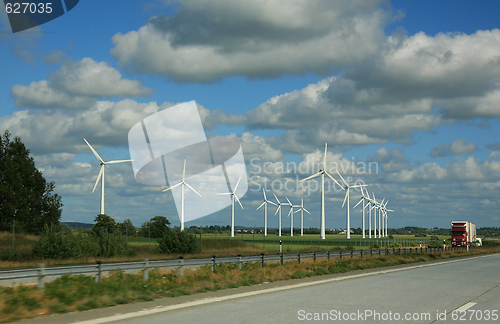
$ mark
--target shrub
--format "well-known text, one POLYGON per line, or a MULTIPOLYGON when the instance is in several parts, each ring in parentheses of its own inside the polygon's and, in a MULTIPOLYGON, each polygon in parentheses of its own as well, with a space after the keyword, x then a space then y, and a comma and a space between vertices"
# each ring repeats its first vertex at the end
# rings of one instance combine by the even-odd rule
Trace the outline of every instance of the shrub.
POLYGON ((158 253, 179 253, 181 254, 198 252, 199 243, 198 245, 195 238, 194 234, 190 234, 185 231, 181 231, 175 232, 169 229, 164 232, 164 234, 158 241, 158 245, 155 251, 158 253))
POLYGON ((370 249, 380 249, 380 244, 376 243, 372 243, 370 246, 370 249))
POLYGON ((401 244, 397 242, 394 242, 390 244, 389 247, 392 248, 397 248, 401 247, 401 244))

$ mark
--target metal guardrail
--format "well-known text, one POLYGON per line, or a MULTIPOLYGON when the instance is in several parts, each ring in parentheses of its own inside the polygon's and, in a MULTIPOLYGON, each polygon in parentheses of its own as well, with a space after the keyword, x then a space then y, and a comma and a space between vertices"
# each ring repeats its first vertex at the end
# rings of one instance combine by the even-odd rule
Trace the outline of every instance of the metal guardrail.
MULTIPOLYGON (((61 266, 51 267, 47 267, 42 263, 38 265, 38 268, 32 268, 9 270, 0 270, 0 282, 7 280, 15 280, 31 278, 38 278, 38 287, 43 289, 46 277, 59 277, 66 275, 95 274, 95 279, 97 283, 101 282, 103 273, 114 271, 121 271, 130 270, 139 272, 143 270, 143 280, 148 280, 149 269, 158 268, 177 268, 179 272, 179 276, 183 276, 183 272, 186 267, 197 267, 207 265, 211 265, 212 272, 216 272, 217 265, 228 263, 236 263, 240 270, 242 263, 260 263, 261 267, 265 266, 265 262, 279 262, 282 266, 285 261, 294 260, 300 263, 302 259, 312 258, 314 262, 318 258, 325 258, 329 261, 331 258, 344 259, 351 259, 358 256, 368 258, 377 257, 382 255, 412 253, 431 253, 445 250, 443 247, 435 248, 418 247, 414 248, 392 248, 371 250, 313 252, 309 253, 285 254, 281 253, 277 254, 248 256, 226 257, 217 257, 198 259, 184 259, 181 257, 177 260, 159 260, 151 261, 144 259, 145 261, 117 263, 104 263, 97 261, 95 265, 61 266)), ((462 249, 461 247, 449 247, 448 249, 455 250, 462 249)))

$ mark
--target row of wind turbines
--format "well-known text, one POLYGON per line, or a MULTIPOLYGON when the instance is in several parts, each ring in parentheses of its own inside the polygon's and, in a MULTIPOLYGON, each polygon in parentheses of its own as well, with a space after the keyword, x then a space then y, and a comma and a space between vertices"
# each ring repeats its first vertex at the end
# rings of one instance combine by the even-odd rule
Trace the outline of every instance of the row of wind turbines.
MULTIPOLYGON (((301 182, 306 181, 321 176, 321 193, 320 232, 320 238, 325 240, 325 175, 329 177, 333 182, 346 191, 342 207, 346 206, 346 238, 350 240, 350 189, 360 188, 361 192, 361 200, 352 208, 356 208, 362 201, 362 238, 366 239, 365 220, 365 209, 369 207, 369 238, 372 238, 372 210, 375 209, 373 218, 374 230, 373 231, 375 238, 388 237, 387 230, 388 217, 387 212, 393 212, 394 210, 387 209, 387 202, 385 198, 381 201, 377 201, 372 191, 373 198, 370 197, 368 192, 365 188, 367 184, 355 185, 350 185, 336 169, 336 172, 342 181, 344 185, 342 185, 326 171, 327 144, 325 144, 325 151, 323 159, 323 169, 316 173, 300 181, 301 182), (377 211, 378 213, 378 224, 379 226, 377 234, 377 211)), ((291 219, 291 236, 293 236, 293 211, 294 207, 301 208, 295 212, 301 211, 301 234, 303 237, 303 210, 310 214, 303 206, 303 198, 300 206, 294 206, 286 196, 288 203, 281 203, 275 194, 277 204, 267 199, 265 192, 263 188, 264 201, 257 209, 257 210, 264 206, 265 219, 264 224, 264 235, 267 236, 267 204, 269 203, 278 207, 275 213, 275 216, 279 211, 279 236, 281 236, 281 205, 290 205, 290 211, 288 215, 291 219)))
MULTIPOLYGON (((362 196, 359 201, 353 208, 355 208, 362 202, 362 235, 365 240, 365 209, 369 207, 369 238, 372 238, 372 210, 375 209, 373 220, 375 239, 377 236, 377 211, 378 213, 378 238, 387 237, 387 212, 394 212, 386 207, 388 202, 385 198, 381 201, 377 201, 372 191, 373 199, 369 196, 368 192, 365 188, 367 184, 355 185, 350 185, 336 169, 336 172, 342 181, 344 185, 342 185, 326 171, 327 144, 325 144, 325 151, 323 159, 323 169, 299 182, 303 182, 321 176, 321 205, 320 220, 321 224, 320 233, 320 238, 325 240, 325 175, 329 177, 333 182, 346 191, 342 207, 346 206, 346 238, 350 240, 350 210, 349 206, 350 190, 356 188, 360 188, 362 196)), ((282 236, 282 206, 288 205, 290 208, 288 215, 291 223, 291 236, 293 236, 293 215, 301 211, 301 236, 303 236, 303 212, 311 213, 304 206, 303 198, 300 205, 293 205, 286 196, 287 202, 281 202, 275 194, 276 203, 268 199, 263 188, 264 201, 257 209, 257 210, 264 206, 264 235, 267 236, 268 220, 267 213, 268 203, 277 206, 275 215, 279 213, 279 236, 282 236)), ((134 161, 128 160, 104 161, 86 139, 84 140, 99 161, 101 166, 97 179, 92 192, 94 192, 100 179, 101 181, 101 195, 100 214, 104 214, 104 174, 106 165, 134 161)), ((164 190, 164 192, 175 188, 181 185, 181 213, 180 218, 181 230, 184 230, 184 197, 185 187, 187 187, 201 197, 197 191, 185 181, 186 160, 184 160, 183 176, 181 182, 164 190)), ((232 200, 231 213, 231 237, 234 237, 234 225, 235 199, 243 210, 243 205, 237 196, 236 191, 241 179, 240 178, 232 191, 225 193, 220 193, 217 195, 231 195, 232 200)))

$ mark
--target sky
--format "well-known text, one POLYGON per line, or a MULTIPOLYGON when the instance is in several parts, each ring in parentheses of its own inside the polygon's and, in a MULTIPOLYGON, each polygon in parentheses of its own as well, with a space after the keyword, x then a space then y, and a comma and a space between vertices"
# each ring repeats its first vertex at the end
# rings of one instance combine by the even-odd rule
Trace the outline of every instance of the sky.
MULTIPOLYGON (((13 34, 4 10, 0 14, 0 131, 21 137, 46 179, 54 182, 64 204, 61 220, 92 223, 100 208, 100 188, 91 193, 101 166, 83 139, 87 139, 104 160, 129 160, 128 132, 138 121, 182 102, 196 101, 207 137, 236 139, 241 145, 247 167, 248 190, 240 199, 245 209, 236 206, 235 226, 263 227, 262 191, 299 205, 302 201, 311 214, 305 214, 304 227, 320 227, 320 193, 316 182, 296 183, 318 171, 327 142, 327 170, 340 182, 336 169, 349 183, 365 183, 371 195, 388 200, 389 226, 449 227, 452 220, 469 220, 481 227, 500 226, 500 29, 498 1, 356 1, 156 0, 104 1, 83 0, 67 14, 40 26, 13 34)), ((160 214, 178 226, 179 220, 172 193, 163 191, 167 186, 147 186, 137 182, 130 162, 106 166, 106 213, 119 222, 129 218, 136 226, 160 214)), ((330 181, 325 196, 326 228, 346 228, 346 207, 342 208, 345 193, 330 181)), ((190 222, 185 225, 230 225, 231 211, 230 207, 190 222)), ((359 190, 353 190, 350 197, 351 227, 361 227, 361 208, 352 209, 361 196, 359 190)), ((269 226, 277 229, 278 219, 270 205, 269 226)), ((288 207, 284 207, 283 226, 289 228, 288 207)), ((295 213, 294 225, 299 228, 299 219, 295 213)))

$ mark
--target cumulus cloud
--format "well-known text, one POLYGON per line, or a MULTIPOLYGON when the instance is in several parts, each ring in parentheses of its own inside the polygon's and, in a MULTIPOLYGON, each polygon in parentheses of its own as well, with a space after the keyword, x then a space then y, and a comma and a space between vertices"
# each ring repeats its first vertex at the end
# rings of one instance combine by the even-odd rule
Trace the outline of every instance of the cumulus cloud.
POLYGON ((97 62, 90 58, 84 58, 80 61, 76 62, 69 60, 64 61, 60 69, 50 76, 49 80, 42 80, 38 82, 32 82, 29 86, 19 85, 15 85, 11 88, 11 92, 17 107, 44 108, 52 108, 56 107, 73 108, 86 108, 98 98, 107 97, 119 97, 123 96, 130 97, 148 96, 154 93, 152 89, 145 87, 138 81, 124 79, 118 71, 104 62, 97 62))
POLYGON ((486 145, 487 148, 495 151, 500 151, 500 141, 496 141, 492 143, 486 145))
POLYGON ((433 148, 429 154, 433 157, 444 157, 454 155, 465 154, 469 154, 477 150, 477 146, 473 142, 469 143, 463 139, 458 139, 449 144, 441 144, 433 148))
POLYGON ((215 1, 200 0, 196 1, 178 1, 179 6, 175 14, 168 16, 157 16, 150 19, 149 23, 138 30, 112 36, 113 47, 111 54, 124 66, 141 73, 158 74, 182 82, 208 82, 221 79, 227 76, 243 76, 253 78, 277 77, 286 74, 302 74, 312 72, 324 74, 337 67, 352 65, 377 52, 384 37, 383 28, 390 14, 382 5, 383 1, 365 1, 333 2, 326 0, 311 3, 307 1, 284 2, 219 0, 215 1))

